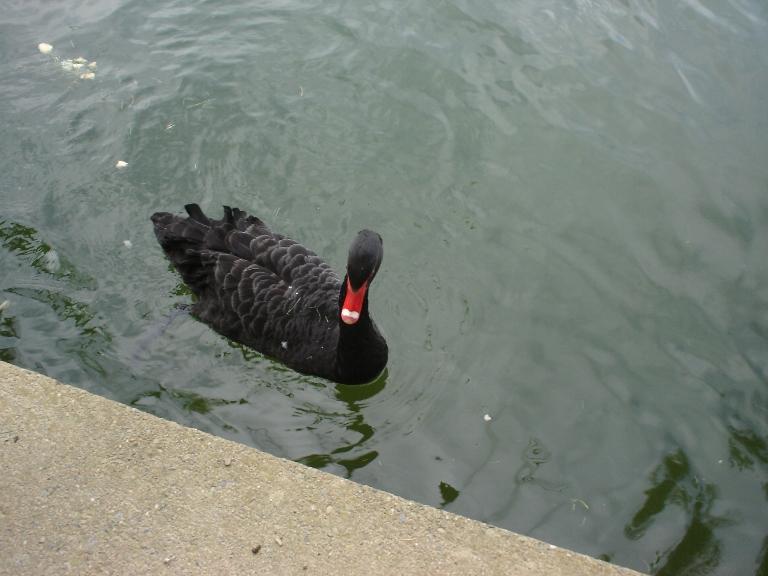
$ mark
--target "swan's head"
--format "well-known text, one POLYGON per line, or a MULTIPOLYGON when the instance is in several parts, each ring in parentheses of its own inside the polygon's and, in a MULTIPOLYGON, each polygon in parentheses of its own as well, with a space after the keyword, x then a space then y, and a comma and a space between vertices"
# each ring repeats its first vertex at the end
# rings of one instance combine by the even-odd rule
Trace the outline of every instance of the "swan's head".
POLYGON ((341 320, 348 325, 356 324, 362 312, 368 288, 379 269, 383 256, 383 242, 381 236, 375 232, 368 230, 362 230, 357 235, 350 247, 347 266, 346 286, 343 292, 344 296, 341 308, 341 320))

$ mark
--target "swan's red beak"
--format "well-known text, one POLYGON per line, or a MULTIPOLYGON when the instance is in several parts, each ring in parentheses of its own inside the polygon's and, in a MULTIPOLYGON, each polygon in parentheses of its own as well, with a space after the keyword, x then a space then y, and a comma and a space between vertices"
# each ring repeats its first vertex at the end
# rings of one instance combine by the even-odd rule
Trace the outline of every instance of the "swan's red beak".
POLYGON ((341 318, 344 323, 348 325, 353 325, 359 320, 368 286, 368 281, 364 282, 357 291, 353 290, 348 278, 347 280, 347 288, 341 311, 341 318))

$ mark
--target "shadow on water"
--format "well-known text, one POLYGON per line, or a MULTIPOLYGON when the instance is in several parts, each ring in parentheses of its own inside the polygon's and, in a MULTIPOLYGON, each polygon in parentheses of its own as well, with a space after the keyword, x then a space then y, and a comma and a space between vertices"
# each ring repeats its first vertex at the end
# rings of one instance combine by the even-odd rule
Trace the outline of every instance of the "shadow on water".
MULTIPOLYGON (((42 304, 53 312, 59 321, 74 324, 78 331, 78 338, 71 338, 61 345, 85 367, 102 376, 106 376, 106 371, 101 365, 99 358, 110 346, 113 338, 87 305, 64 293, 64 288, 70 293, 79 289, 93 290, 97 284, 93 279, 77 271, 73 264, 63 257, 50 245, 41 239, 37 231, 31 227, 8 221, 0 221, 0 245, 23 261, 35 272, 51 278, 55 281, 65 283, 65 287, 60 290, 55 286, 44 287, 34 286, 1 286, 5 291, 18 296, 27 301, 42 304)), ((0 358, 7 361, 20 361, 17 350, 11 345, 18 342, 18 320, 3 310, 5 316, 0 323, 0 336, 9 339, 8 345, 0 344, 0 358)))
POLYGON ((729 443, 729 462, 731 466, 740 470, 751 470, 755 468, 756 464, 765 466, 768 465, 768 444, 765 439, 757 435, 754 431, 746 429, 740 430, 730 425, 728 428, 730 434, 729 443))
POLYGON ((243 398, 236 400, 229 400, 217 398, 209 398, 193 392, 176 389, 170 389, 160 386, 161 390, 180 403, 185 410, 202 414, 209 414, 215 407, 220 406, 236 404, 248 404, 247 400, 243 398))
MULTIPOLYGON (((671 507, 678 507, 684 511, 688 519, 684 532, 676 543, 665 550, 657 552, 656 560, 650 564, 650 572, 655 575, 663 576, 696 574, 703 575, 715 572, 721 562, 723 546, 716 533, 719 528, 732 524, 732 520, 711 514, 718 496, 718 490, 714 484, 702 482, 693 469, 689 459, 681 449, 665 456, 650 476, 651 487, 645 491, 645 501, 624 529, 625 536, 632 541, 641 539, 661 514, 671 507)), ((753 469, 757 466, 765 467, 768 463, 768 448, 766 440, 749 431, 729 427, 729 462, 732 467, 740 471, 753 469)), ((755 576, 768 576, 768 537, 766 535, 755 563, 756 567, 755 576)), ((764 484, 764 489, 768 499, 768 484, 764 484)))
POLYGON ((141 410, 158 415, 154 408, 157 402, 164 402, 176 407, 182 412, 189 414, 196 414, 202 416, 221 430, 229 432, 237 432, 237 428, 217 415, 215 408, 227 406, 249 404, 248 400, 244 398, 234 399, 215 398, 203 395, 192 391, 169 387, 158 383, 156 390, 146 390, 137 394, 129 404, 141 410))
POLYGON ((439 506, 442 508, 455 501, 460 495, 460 491, 455 488, 446 482, 442 481, 438 485, 442 501, 439 506))
MULTIPOLYGON (((768 439, 762 438, 753 431, 748 429, 740 429, 729 425, 728 430, 730 434, 729 443, 729 464, 740 471, 751 471, 757 468, 762 468, 764 472, 768 472, 768 439)), ((768 576, 768 534, 764 538, 756 560, 756 569, 755 576, 768 576)), ((764 481, 762 487, 764 496, 768 501, 768 481, 764 481)))
POLYGON ((61 257, 53 247, 41 239, 38 233, 34 228, 13 222, 0 220, 0 244, 7 250, 24 259, 31 267, 40 272, 50 275, 59 280, 67 280, 73 288, 95 288, 96 284, 93 279, 78 272, 69 261, 61 257))
POLYGON ((763 543, 757 561, 757 569, 754 576, 768 576, 768 535, 763 539, 763 543))
POLYGON ((9 316, 3 317, 5 311, 0 311, 0 360, 10 363, 14 362, 16 355, 13 345, 19 336, 17 330, 15 317, 9 316))
POLYGON ((651 565, 651 573, 664 576, 675 574, 708 574, 718 566, 722 553, 722 546, 715 534, 715 529, 729 522, 710 513, 717 496, 717 489, 713 484, 703 483, 693 474, 689 459, 681 449, 662 458, 662 462, 652 473, 650 479, 652 486, 645 492, 646 500, 624 530, 626 536, 633 541, 642 538, 657 516, 669 506, 678 506, 684 510, 689 520, 681 539, 669 549, 657 553, 657 558, 651 565))

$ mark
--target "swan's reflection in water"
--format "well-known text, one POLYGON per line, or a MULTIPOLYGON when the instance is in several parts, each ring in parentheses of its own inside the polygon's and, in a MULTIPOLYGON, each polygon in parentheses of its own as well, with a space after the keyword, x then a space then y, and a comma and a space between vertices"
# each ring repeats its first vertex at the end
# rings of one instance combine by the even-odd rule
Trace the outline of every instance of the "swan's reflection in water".
POLYGON ((360 434, 356 442, 338 447, 325 454, 319 453, 312 454, 296 459, 296 461, 315 468, 325 468, 333 463, 346 471, 345 477, 350 478, 355 470, 365 467, 378 457, 378 452, 374 450, 367 451, 357 456, 351 454, 364 446, 374 435, 375 429, 365 421, 363 412, 364 402, 372 398, 378 394, 385 388, 389 371, 385 369, 377 379, 370 383, 362 385, 336 385, 335 395, 336 399, 344 404, 347 410, 346 420, 343 424, 346 430, 360 434))

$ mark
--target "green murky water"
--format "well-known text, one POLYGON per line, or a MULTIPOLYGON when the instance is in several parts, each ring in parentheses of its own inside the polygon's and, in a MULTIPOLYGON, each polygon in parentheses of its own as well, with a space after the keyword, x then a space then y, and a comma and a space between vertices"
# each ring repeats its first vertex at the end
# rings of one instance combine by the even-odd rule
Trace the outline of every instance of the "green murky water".
POLYGON ((768 7, 760 0, 561 0, 397 2, 265 2, 95 0, 66 3, 6 1, 0 17, 0 298, 0 358, 174 420, 427 503, 658 575, 768 574, 768 7), (391 360, 386 380, 352 389, 295 374, 218 336, 175 308, 189 299, 155 244, 148 217, 155 210, 177 210, 191 200, 214 212, 223 203, 250 210, 341 266, 354 231, 371 226, 385 237, 385 262, 371 294, 374 315, 390 343, 391 360), (64 65, 79 56, 96 64, 93 80, 64 65), (40 41, 54 45, 48 56, 37 51, 40 41))

